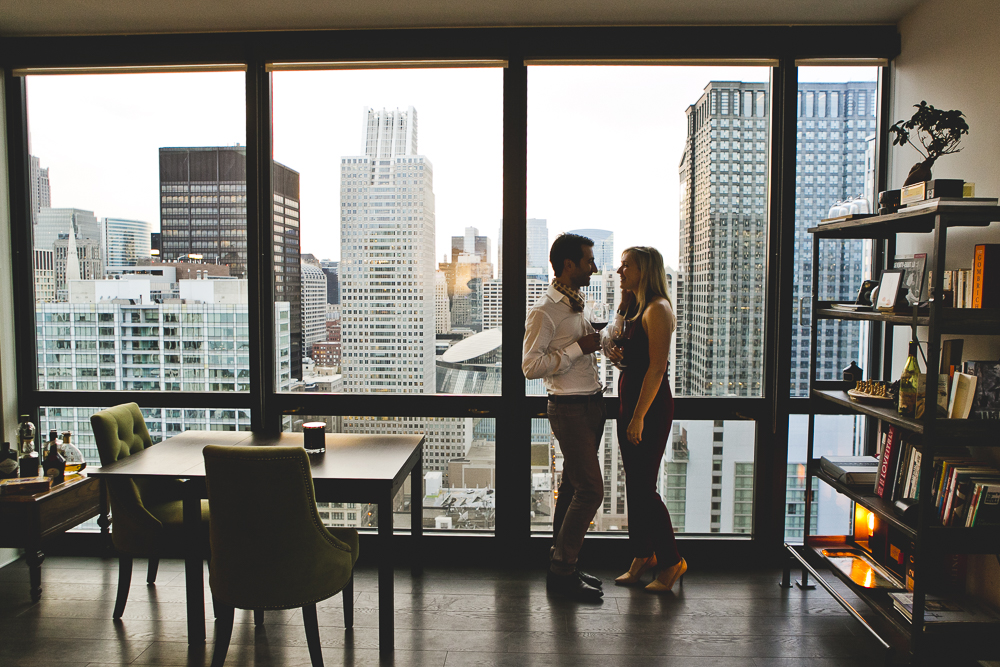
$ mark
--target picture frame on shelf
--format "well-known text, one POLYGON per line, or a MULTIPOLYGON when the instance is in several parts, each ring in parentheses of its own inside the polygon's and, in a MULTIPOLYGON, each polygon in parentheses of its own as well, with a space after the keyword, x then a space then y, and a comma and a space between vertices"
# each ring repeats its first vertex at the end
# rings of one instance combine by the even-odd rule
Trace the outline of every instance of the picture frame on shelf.
POLYGON ((893 269, 900 269, 904 271, 901 296, 906 305, 913 306, 919 304, 924 298, 924 281, 927 257, 926 252, 912 255, 896 255, 893 261, 893 269))
POLYGON ((895 307, 900 295, 901 288, 903 287, 904 269, 885 269, 880 276, 877 298, 875 305, 876 309, 883 311, 892 311, 895 307))

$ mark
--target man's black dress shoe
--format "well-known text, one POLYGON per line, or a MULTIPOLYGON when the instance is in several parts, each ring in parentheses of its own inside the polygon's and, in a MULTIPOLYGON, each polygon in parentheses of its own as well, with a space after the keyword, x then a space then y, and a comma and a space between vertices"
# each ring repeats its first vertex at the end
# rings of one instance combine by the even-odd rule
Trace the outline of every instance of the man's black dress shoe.
POLYGON ((602 580, 595 576, 585 572, 581 570, 576 570, 577 574, 582 581, 587 584, 593 587, 598 589, 602 588, 602 580))
POLYGON ((578 571, 565 575, 559 575, 549 571, 547 577, 547 592, 584 602, 600 602, 603 595, 602 590, 585 583, 580 577, 578 571))

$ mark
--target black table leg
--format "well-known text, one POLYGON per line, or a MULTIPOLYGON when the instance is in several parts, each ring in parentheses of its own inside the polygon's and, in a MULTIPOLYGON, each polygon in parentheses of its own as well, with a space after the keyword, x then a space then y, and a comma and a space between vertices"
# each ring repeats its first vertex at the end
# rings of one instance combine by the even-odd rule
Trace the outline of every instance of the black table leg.
POLYGON ((417 460, 410 475, 411 485, 411 559, 411 573, 416 576, 423 572, 423 549, 422 532, 423 504, 424 492, 422 478, 422 454, 417 460))
POLYGON ((205 630, 203 556, 199 536, 200 532, 201 514, 200 494, 195 491, 193 482, 189 481, 185 483, 188 488, 183 500, 183 518, 185 538, 185 567, 188 644, 205 643, 205 630))
POLYGON ((379 653, 390 653, 394 651, 394 603, 393 580, 393 550, 392 546, 393 524, 393 500, 391 492, 387 491, 382 497, 378 505, 378 527, 379 563, 378 570, 379 640, 379 653))
POLYGON ((40 544, 34 540, 26 547, 25 554, 25 559, 29 572, 30 595, 32 603, 40 600, 42 592, 41 581, 41 566, 45 558, 44 554, 40 549, 40 544))

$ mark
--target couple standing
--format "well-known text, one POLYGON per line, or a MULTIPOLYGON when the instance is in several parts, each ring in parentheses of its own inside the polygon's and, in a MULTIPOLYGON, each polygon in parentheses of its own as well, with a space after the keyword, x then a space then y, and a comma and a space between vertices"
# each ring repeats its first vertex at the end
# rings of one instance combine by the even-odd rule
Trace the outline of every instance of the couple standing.
POLYGON ((551 550, 547 586, 549 591, 579 600, 596 601, 602 597, 601 579, 577 569, 577 558, 586 533, 605 496, 598 450, 604 435, 606 408, 595 352, 603 347, 605 357, 620 366, 617 434, 625 471, 629 521, 629 542, 634 558, 628 572, 615 579, 620 586, 638 584, 644 572, 659 566, 659 574, 645 589, 656 592, 669 591, 688 568, 678 552, 669 514, 656 488, 657 473, 671 432, 673 401, 666 372, 675 318, 667 292, 664 264, 660 253, 650 246, 625 249, 619 270, 623 298, 618 310, 624 321, 624 334, 617 345, 597 334, 584 314, 585 302, 579 289, 588 285, 596 270, 592 239, 573 234, 562 234, 554 241, 549 254, 555 278, 548 290, 530 309, 525 324, 522 369, 528 379, 542 378, 548 394, 548 418, 563 455, 564 463, 553 520, 554 545, 551 550))

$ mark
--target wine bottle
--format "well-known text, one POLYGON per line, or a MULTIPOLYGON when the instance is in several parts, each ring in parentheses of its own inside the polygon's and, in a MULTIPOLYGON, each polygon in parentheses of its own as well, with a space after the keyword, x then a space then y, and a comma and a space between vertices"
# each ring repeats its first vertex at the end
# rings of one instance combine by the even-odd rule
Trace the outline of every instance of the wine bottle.
POLYGON ((65 470, 66 474, 76 474, 83 470, 86 466, 86 461, 81 451, 76 445, 71 443, 72 431, 62 431, 62 446, 59 451, 64 457, 66 462, 66 466, 65 470))
POLYGON ((52 486, 62 484, 65 480, 65 470, 66 460, 58 451, 59 442, 56 430, 51 430, 48 444, 48 452, 43 461, 43 470, 45 476, 52 478, 52 486))
POLYGON ((9 442, 3 442, 0 448, 0 478, 4 479, 9 478, 16 478, 18 475, 18 464, 17 453, 11 450, 9 442))
POLYGON ((38 455, 34 450, 34 446, 33 441, 35 437, 36 433, 35 425, 30 421, 27 414, 20 415, 19 431, 19 449, 21 456, 19 463, 19 473, 22 478, 37 477, 39 472, 39 459, 38 455))
POLYGON ((910 341, 908 355, 901 375, 898 396, 898 411, 902 416, 913 418, 915 415, 920 371, 917 361, 917 341, 910 341))

